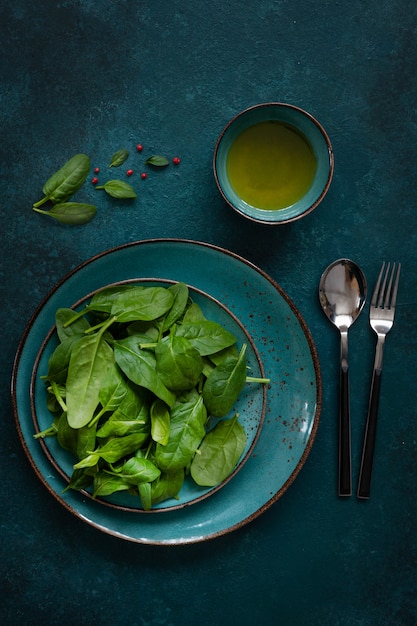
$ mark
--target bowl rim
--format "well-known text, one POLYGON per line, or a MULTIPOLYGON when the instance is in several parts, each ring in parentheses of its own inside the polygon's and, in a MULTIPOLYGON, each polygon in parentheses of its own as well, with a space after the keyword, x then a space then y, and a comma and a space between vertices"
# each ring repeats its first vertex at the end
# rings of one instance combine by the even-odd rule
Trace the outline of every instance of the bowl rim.
MULTIPOLYGON (((287 224, 298 220, 312 212, 320 203, 326 195, 331 183, 334 172, 334 154, 332 144, 328 135, 321 123, 310 113, 297 105, 275 101, 252 105, 237 113, 234 117, 229 120, 220 133, 216 142, 213 158, 213 169, 215 181, 219 191, 225 202, 238 214, 255 223, 272 226, 287 224), (258 216, 249 215, 240 209, 226 196, 219 178, 217 170, 217 158, 220 146, 229 128, 241 118, 251 113, 252 111, 269 107, 274 107, 293 110, 309 119, 310 122, 316 126, 326 143, 329 160, 329 169, 326 181, 320 194, 312 204, 299 214, 287 218, 272 220, 266 220, 261 217, 262 209, 254 208, 261 214, 258 216)), ((266 213, 270 214, 270 210, 266 213)))

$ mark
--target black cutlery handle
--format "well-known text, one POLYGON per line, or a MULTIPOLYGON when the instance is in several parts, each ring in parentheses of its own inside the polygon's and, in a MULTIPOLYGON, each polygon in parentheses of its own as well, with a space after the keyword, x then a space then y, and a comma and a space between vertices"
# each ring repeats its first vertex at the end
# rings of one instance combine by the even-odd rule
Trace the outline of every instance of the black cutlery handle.
POLYGON ((347 367, 341 367, 340 374, 340 404, 339 427, 339 483, 338 488, 339 496, 350 496, 352 492, 351 463, 351 444, 350 421, 349 386, 349 372, 347 367))
POLYGON ((370 497, 370 490, 376 436, 376 432, 378 411, 382 371, 377 371, 374 369, 372 381, 368 413, 365 432, 358 486, 357 497, 362 499, 366 499, 370 497))

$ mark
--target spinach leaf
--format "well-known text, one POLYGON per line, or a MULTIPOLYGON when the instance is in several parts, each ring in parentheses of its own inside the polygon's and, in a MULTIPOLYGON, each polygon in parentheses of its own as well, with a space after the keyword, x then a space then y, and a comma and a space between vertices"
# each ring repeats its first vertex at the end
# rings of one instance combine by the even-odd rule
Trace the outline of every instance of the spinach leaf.
POLYGON ((63 203, 55 204, 50 210, 46 211, 33 206, 33 210, 39 213, 50 217, 61 223, 69 225, 81 225, 90 222, 96 214, 96 206, 89 204, 74 202, 65 202, 63 203))
POLYGON ((156 155, 152 155, 145 161, 145 165, 146 164, 152 165, 158 167, 163 167, 168 165, 169 161, 167 157, 156 155))
POLYGON ((201 486, 214 486, 224 481, 234 469, 242 454, 246 445, 246 436, 244 428, 238 421, 237 414, 234 418, 220 421, 212 430, 208 432, 192 461, 190 471, 192 477, 197 484, 201 486))
POLYGON ((81 338, 81 336, 73 335, 63 340, 55 349, 51 355, 48 362, 48 369, 47 378, 50 382, 54 382, 58 384, 65 384, 68 374, 68 370, 71 354, 74 346, 81 338))
POLYGON ((199 352, 201 356, 210 355, 236 343, 236 337, 216 322, 205 320, 191 322, 185 322, 178 327, 176 333, 179 336, 185 337, 199 352))
POLYGON ((84 154, 76 154, 61 168, 49 178, 43 187, 44 198, 33 205, 35 209, 49 200, 55 203, 59 203, 66 202, 84 183, 90 169, 90 158, 84 154))
POLYGON ((76 430, 71 427, 68 422, 67 415, 64 411, 59 418, 57 424, 57 439, 60 446, 71 453, 76 456, 77 454, 77 450, 78 434, 76 430))
POLYGON ((177 498, 183 484, 185 475, 183 468, 168 472, 162 472, 160 477, 151 483, 151 495, 152 505, 171 498, 177 498))
POLYGON ((174 296, 172 305, 163 322, 162 331, 165 332, 176 322, 181 318, 185 311, 188 303, 189 293, 188 286, 181 282, 177 282, 166 290, 174 295, 174 296))
POLYGON ((118 167, 124 163, 127 159, 129 155, 129 151, 125 149, 122 149, 117 151, 113 154, 109 167, 118 167))
POLYGON ((107 472, 118 476, 131 485, 138 485, 142 483, 152 482, 160 476, 161 472, 149 459, 135 457, 131 457, 116 471, 112 471, 106 470, 107 472))
POLYGON ((122 477, 102 471, 98 471, 94 477, 93 498, 100 496, 108 496, 119 491, 126 491, 131 488, 131 484, 123 479, 122 477))
POLYGON ((99 402, 99 396, 102 380, 108 368, 112 366, 114 359, 113 351, 102 336, 106 326, 103 326, 100 332, 85 336, 76 342, 71 353, 66 386, 67 390, 66 400, 68 409, 68 421, 71 427, 80 428, 89 423, 93 416, 99 402))
POLYGON ((207 412, 201 396, 195 403, 176 404, 171 412, 170 434, 166 445, 157 444, 155 451, 155 460, 158 467, 164 471, 171 471, 181 469, 189 465, 201 441, 205 434, 205 425, 207 418, 207 412))
POLYGON ((118 299, 122 297, 122 293, 131 290, 138 290, 145 289, 145 287, 131 284, 126 284, 124 285, 117 285, 101 289, 94 294, 87 306, 87 310, 88 310, 110 314, 113 306, 118 299))
POLYGON ((156 400, 152 405, 150 410, 151 428, 151 436, 153 441, 161 444, 162 445, 166 445, 168 441, 170 430, 170 414, 165 403, 160 400, 156 400))
POLYGON ((114 198, 119 199, 133 199, 137 197, 136 193, 132 186, 124 181, 118 180, 109 180, 104 185, 96 186, 95 189, 99 190, 103 189, 107 194, 114 198))
POLYGON ((152 487, 150 481, 145 483, 140 483, 138 486, 138 490, 142 506, 142 507, 146 512, 152 508, 152 487))
POLYGON ((157 343, 155 350, 157 372, 160 378, 167 388, 176 391, 181 391, 191 389, 197 384, 203 369, 203 361, 197 349, 193 347, 190 341, 183 337, 171 333, 157 343))
POLYGON ((118 322, 149 321, 155 320, 167 313, 173 304, 174 298, 173 293, 162 287, 152 287, 144 288, 139 286, 120 292, 119 296, 115 299, 111 308, 111 314, 117 316, 118 322))
POLYGON ((55 319, 57 335, 61 342, 69 337, 76 336, 81 337, 90 326, 86 318, 84 317, 79 318, 72 323, 67 325, 67 323, 74 318, 74 310, 69 308, 59 308, 56 312, 55 319))
POLYGON ((85 467, 92 467, 96 465, 100 459, 102 459, 109 463, 115 463, 126 456, 132 454, 142 446, 149 436, 145 433, 134 433, 121 437, 115 437, 110 439, 102 446, 97 447, 94 451, 92 451, 84 458, 74 465, 74 469, 79 469, 85 467))
POLYGON ((149 351, 140 349, 140 338, 135 336, 131 336, 114 342, 114 353, 117 364, 129 379, 136 384, 149 390, 162 400, 172 409, 175 402, 175 395, 167 389, 158 376, 156 372, 156 360, 154 354, 149 351))
POLYGON ((238 357, 231 356, 219 365, 216 366, 205 382, 203 389, 203 396, 208 412, 215 417, 223 417, 231 410, 246 382, 246 363, 245 354, 247 345, 244 343, 238 357))
POLYGON ((106 419, 97 432, 97 437, 104 438, 114 436, 122 436, 135 433, 142 433, 149 434, 150 428, 149 401, 144 391, 137 387, 133 388, 127 381, 125 389, 126 393, 123 396, 119 404, 112 414, 106 419))

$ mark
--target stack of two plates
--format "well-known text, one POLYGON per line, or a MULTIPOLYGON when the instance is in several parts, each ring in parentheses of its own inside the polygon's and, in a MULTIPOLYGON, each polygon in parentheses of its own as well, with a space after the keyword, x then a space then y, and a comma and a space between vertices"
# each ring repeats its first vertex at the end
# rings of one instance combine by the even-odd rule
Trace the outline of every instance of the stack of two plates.
POLYGON ((307 326, 290 299, 272 279, 256 266, 231 252, 209 244, 183 240, 164 239, 135 242, 99 254, 77 268, 63 279, 41 304, 28 324, 17 353, 12 380, 13 403, 19 436, 33 468, 52 495, 77 517, 106 533, 134 542, 154 544, 184 544, 206 540, 233 531, 255 518, 278 500, 298 474, 312 446, 317 429, 321 405, 321 379, 316 351, 307 326), (40 376, 47 372, 47 362, 56 344, 54 326, 56 309, 75 306, 106 285, 137 280, 142 284, 160 282, 164 284, 181 281, 189 286, 192 299, 200 305, 207 318, 222 324, 237 336, 239 344, 247 343, 247 359, 253 376, 265 376, 271 380, 270 385, 247 385, 236 406, 247 435, 247 446, 235 471, 225 482, 214 488, 199 489, 187 478, 177 500, 168 500, 149 512, 144 512, 134 497, 127 494, 94 500, 88 492, 64 491, 72 471, 73 459, 57 445, 56 439, 34 440, 34 433, 49 426, 52 418, 45 404, 45 391, 40 376))

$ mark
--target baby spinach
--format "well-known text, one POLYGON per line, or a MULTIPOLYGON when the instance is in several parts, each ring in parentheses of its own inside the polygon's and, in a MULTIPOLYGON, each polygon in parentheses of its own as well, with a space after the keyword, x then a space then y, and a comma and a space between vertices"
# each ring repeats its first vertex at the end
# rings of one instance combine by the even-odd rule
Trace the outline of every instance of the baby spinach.
POLYGON ((37 208, 49 200, 54 203, 64 203, 77 191, 81 188, 85 181, 90 169, 90 160, 88 156, 84 154, 77 154, 70 159, 55 173, 47 180, 43 187, 44 198, 33 204, 34 208, 37 208))
POLYGON ((205 434, 205 425, 207 418, 207 412, 203 402, 203 398, 200 396, 197 402, 180 403, 175 405, 171 412, 170 432, 166 445, 156 443, 155 458, 158 466, 165 471, 172 471, 184 468, 189 465, 199 445, 205 434))
POLYGON ((125 181, 113 179, 108 181, 103 185, 99 185, 94 188, 97 190, 103 190, 109 195, 114 198, 119 199, 133 199, 137 197, 137 195, 133 187, 125 181))
POLYGON ((54 416, 51 426, 36 434, 37 438, 55 436, 60 445, 74 455, 73 471, 66 489, 90 490, 95 498, 123 491, 140 498, 142 508, 146 510, 168 498, 178 498, 186 476, 200 486, 213 486, 224 480, 235 468, 245 447, 246 437, 237 417, 218 421, 217 417, 227 417, 246 381, 266 383, 268 379, 246 378, 245 344, 238 350, 235 336, 219 324, 206 319, 200 307, 191 301, 187 285, 178 282, 166 287, 127 283, 98 290, 82 310, 61 308, 56 311, 56 330, 58 342, 49 359, 47 373, 41 377, 45 380, 47 407, 54 416))
POLYGON ((231 410, 246 382, 246 362, 245 357, 246 343, 242 347, 238 356, 231 356, 219 365, 215 367, 208 377, 203 388, 203 397, 209 412, 216 417, 223 417, 231 410))
POLYGON ((89 423, 93 416, 99 402, 99 396, 103 377, 114 362, 114 356, 113 351, 103 338, 103 332, 107 326, 103 326, 99 333, 85 336, 78 340, 72 349, 68 368, 68 375, 66 383, 66 399, 68 410, 68 421, 71 427, 80 428, 89 423))
POLYGON ((162 339, 157 344, 155 350, 156 364, 156 368, 158 375, 167 388, 174 391, 181 391, 191 389, 196 386, 200 378, 203 368, 203 360, 198 351, 186 338, 171 333, 162 339))
POLYGON ((124 163, 127 159, 129 156, 129 151, 125 149, 122 149, 117 151, 113 154, 109 167, 118 167, 124 163))
POLYGON ((140 342, 140 338, 136 336, 132 336, 116 341, 114 345, 114 355, 117 363, 129 380, 136 384, 149 390, 158 398, 162 400, 167 404, 169 408, 173 408, 175 401, 175 396, 164 384, 158 376, 156 370, 156 361, 155 356, 152 352, 141 349, 140 342))
POLYGON ((236 343, 236 337, 217 323, 209 320, 197 320, 189 322, 185 321, 182 325, 178 327, 177 334, 188 339, 191 344, 198 350, 201 356, 209 355, 217 352, 236 343))
POLYGON ((203 440, 191 464, 190 472, 192 477, 197 484, 201 486, 214 486, 224 481, 234 469, 246 446, 246 435, 243 427, 238 421, 238 415, 231 419, 222 420, 211 430, 207 434, 203 440))
POLYGON ((164 167, 168 165, 169 161, 167 157, 157 155, 153 155, 149 157, 148 157, 144 164, 147 164, 152 165, 158 167, 164 167))
POLYGON ((54 205, 50 210, 43 210, 34 206, 32 210, 50 217, 61 223, 71 225, 81 225, 90 222, 96 214, 96 208, 94 205, 74 202, 67 202, 54 205))
POLYGON ((151 435, 154 442, 166 445, 168 441, 170 430, 170 413, 166 404, 158 399, 152 403, 150 411, 151 425, 151 435))

